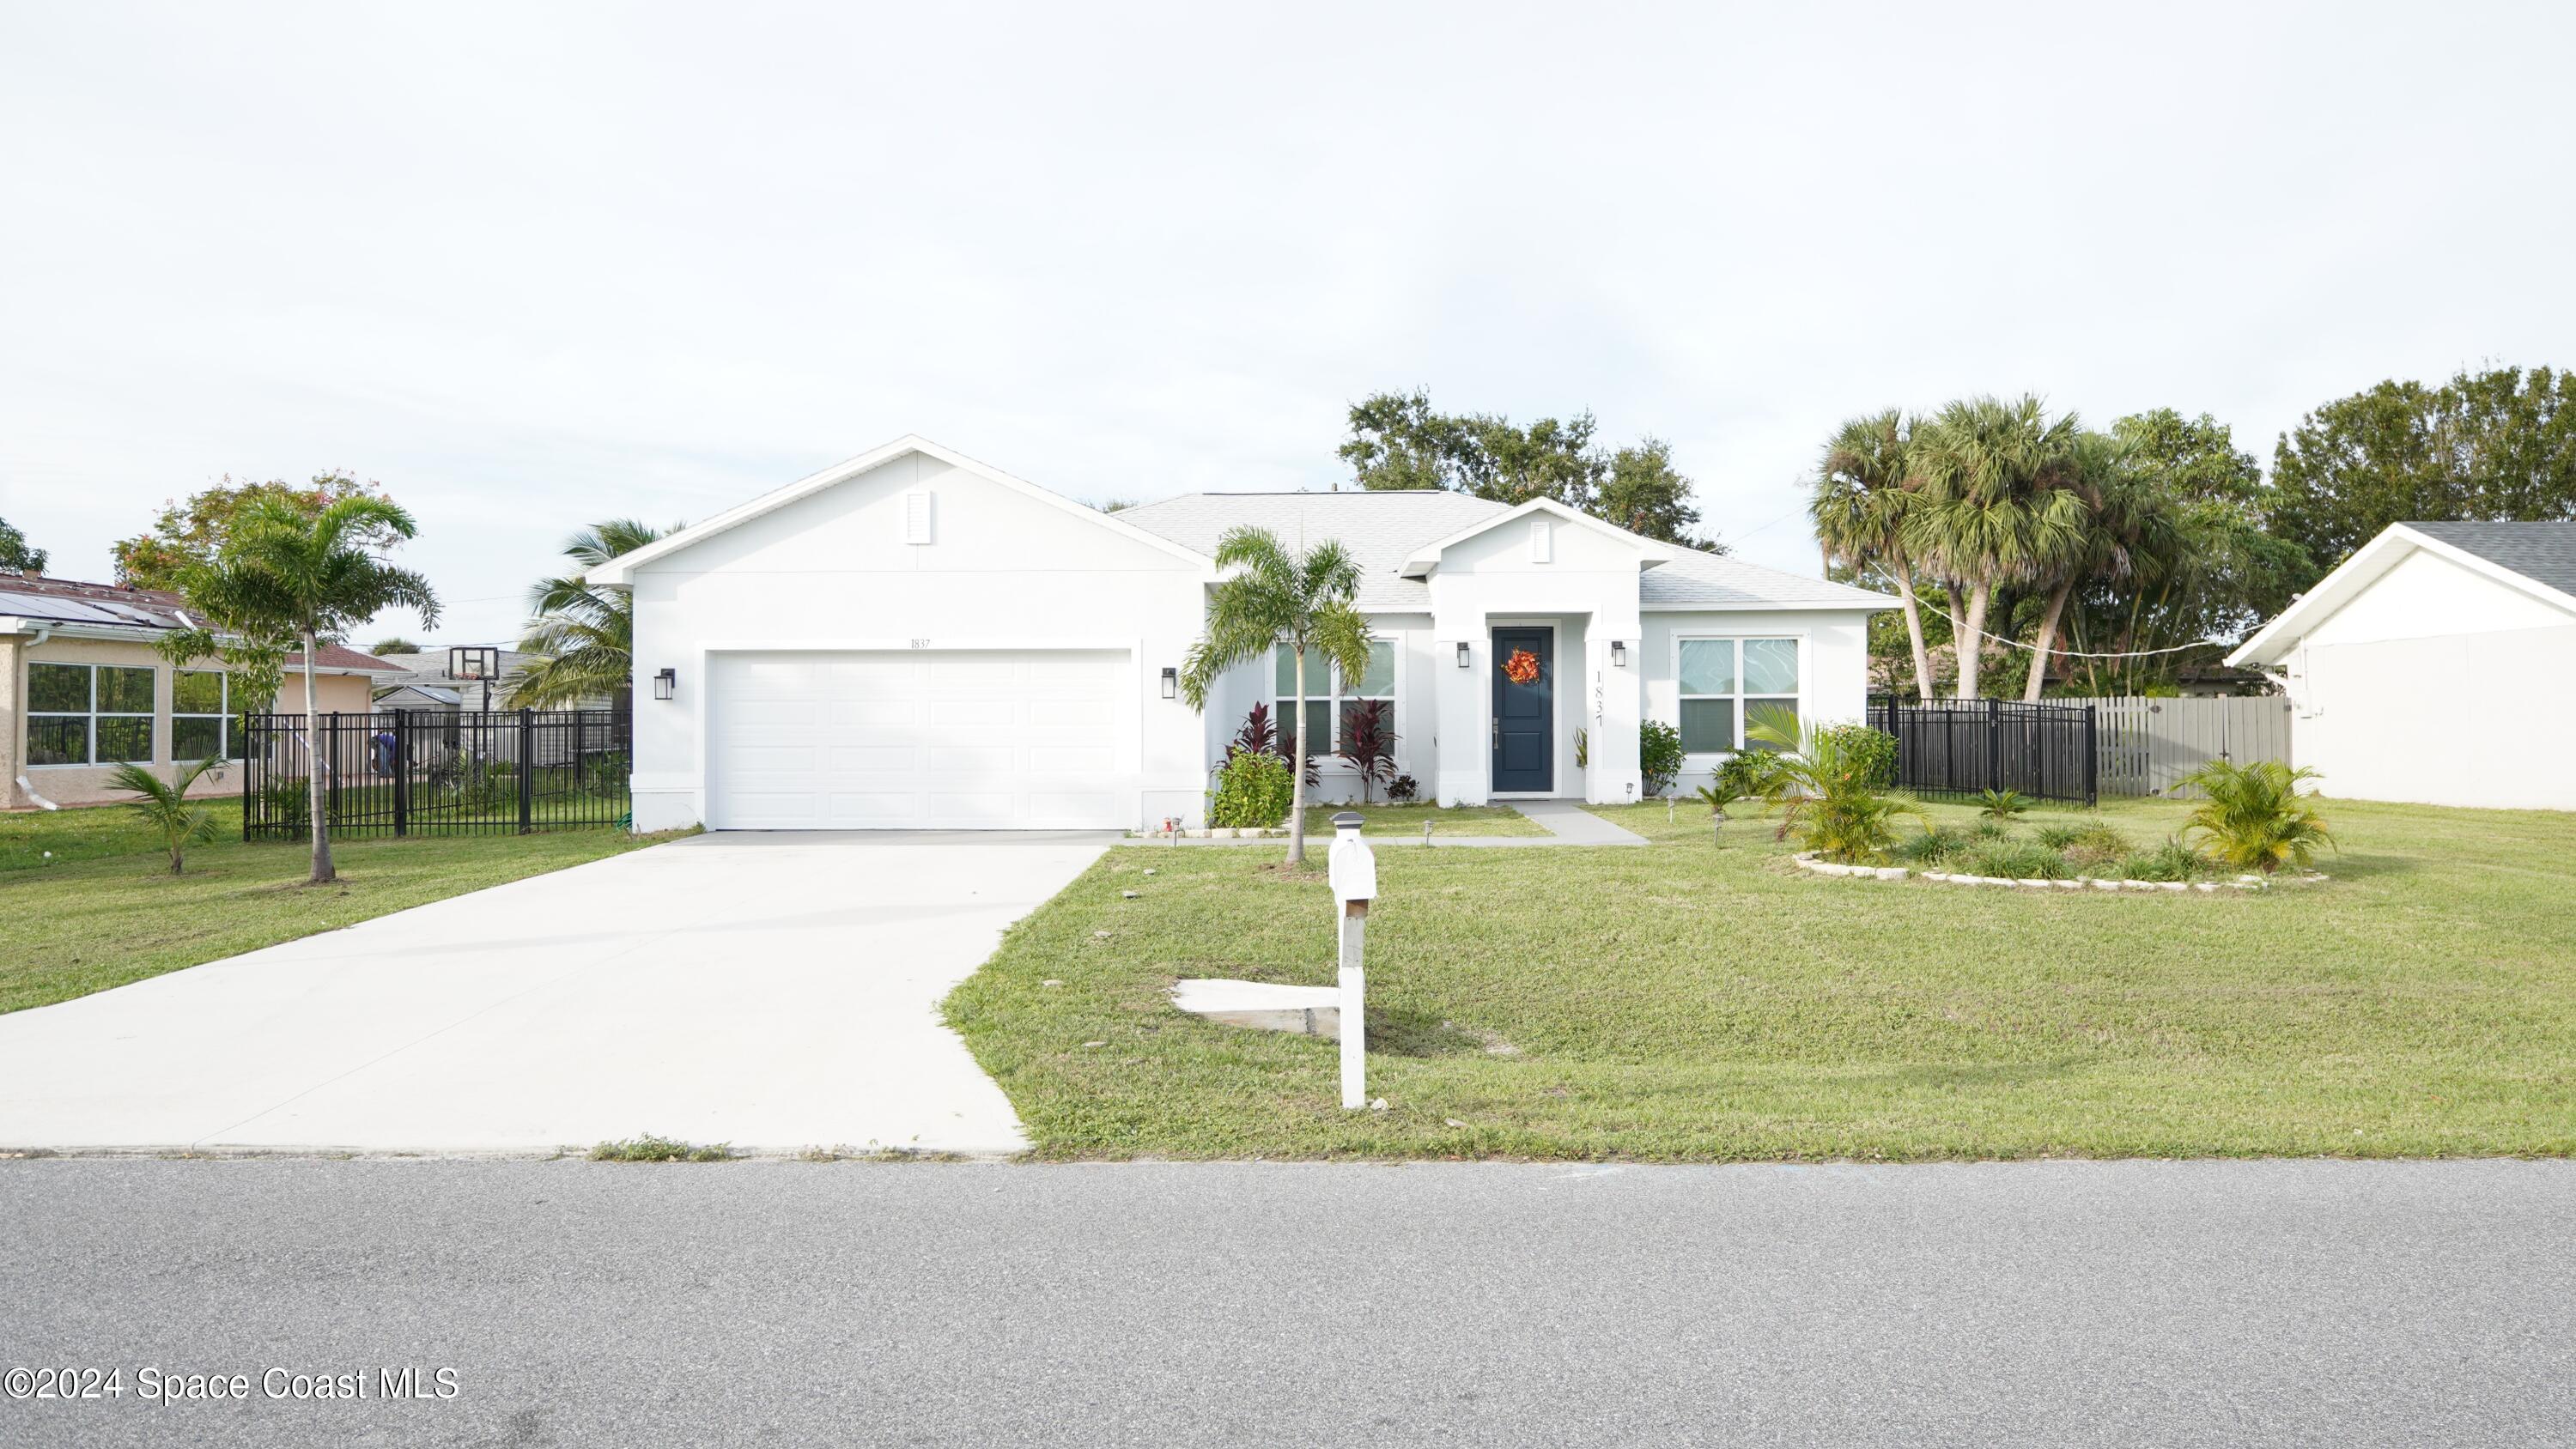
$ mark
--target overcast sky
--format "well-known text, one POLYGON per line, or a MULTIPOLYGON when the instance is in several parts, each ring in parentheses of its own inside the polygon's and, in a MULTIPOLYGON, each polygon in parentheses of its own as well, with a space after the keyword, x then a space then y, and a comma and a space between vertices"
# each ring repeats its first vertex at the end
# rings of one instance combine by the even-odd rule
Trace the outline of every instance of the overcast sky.
POLYGON ((1332 486, 1350 400, 1421 385, 1444 410, 1597 414, 1607 442, 1666 436, 1715 528, 1752 560, 1813 572, 1798 483, 1837 420, 1870 408, 2029 388, 2098 422, 2153 405, 2214 413, 2262 458, 2304 409, 2393 375, 2438 378, 2465 364, 2576 364, 2571 5, 1850 7, 1179 6, 1167 9, 704 5, 127 6, 0 1, 0 514, 50 551, 56 576, 108 578, 108 542, 213 481, 348 470, 383 483, 423 525, 407 554, 450 604, 435 643, 505 639, 567 530, 595 518, 694 519, 910 431, 1079 498, 1332 486))

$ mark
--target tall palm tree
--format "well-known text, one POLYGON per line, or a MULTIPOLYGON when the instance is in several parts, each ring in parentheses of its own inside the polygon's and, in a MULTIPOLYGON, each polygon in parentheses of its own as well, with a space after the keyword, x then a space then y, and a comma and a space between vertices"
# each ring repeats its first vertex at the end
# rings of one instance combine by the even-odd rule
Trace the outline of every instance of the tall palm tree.
POLYGON ((1932 698, 1934 685, 1915 582, 1915 562, 1905 542, 1905 511, 1916 498, 1910 456, 1915 423, 1894 408, 1845 422, 1824 450, 1808 512, 1827 559, 1859 572, 1874 569, 1891 579, 1901 600, 1920 697, 1932 698))
POLYGON ((2050 423, 2038 398, 2027 395, 2013 402, 1987 397, 1952 402, 1914 436, 1911 456, 1921 496, 1907 509, 1902 529, 1908 546, 1952 581, 1951 600, 1956 607, 1964 587, 1967 602, 1958 624, 1958 698, 1978 698, 1980 663, 1988 613, 1999 587, 2019 582, 2074 551, 2085 508, 2076 492, 2059 484, 2078 424, 2072 414, 2050 423))
MULTIPOLYGON (((530 591, 531 620, 519 646, 528 656, 506 701, 513 708, 560 706, 603 695, 624 699, 632 687, 633 596, 628 588, 589 585, 581 574, 540 580, 530 591)), ((632 519, 611 519, 576 532, 565 543, 562 553, 587 571, 679 529, 659 530, 632 519)))
POLYGON ((2132 466, 2133 447, 2115 436, 2086 432, 2079 434, 2065 459, 2061 486, 2072 489, 2086 505, 2074 550, 2051 555, 2044 579, 2049 590, 2025 684, 2024 700, 2035 703, 2040 697, 2057 636, 2073 594, 2094 585, 2123 583, 2156 573, 2166 567, 2175 550, 2176 519, 2168 502, 2132 466))
POLYGON ((205 625, 165 634, 159 650, 175 664, 217 653, 238 671, 252 698, 274 694, 284 653, 291 647, 301 651, 307 733, 312 884, 333 880, 314 677, 316 652, 324 644, 337 643, 386 608, 409 607, 434 628, 440 605, 422 574, 388 564, 380 554, 417 533, 409 512, 385 498, 357 494, 319 506, 261 497, 235 515, 210 557, 182 565, 173 582, 205 625))
MULTIPOLYGON (((1266 657, 1274 647, 1284 644, 1293 651, 1296 695, 1302 717, 1310 652, 1321 666, 1338 666, 1347 680, 1366 674, 1370 641, 1366 618, 1351 604, 1358 587, 1358 565, 1338 542, 1328 541, 1292 553, 1268 530, 1239 525, 1222 536, 1214 557, 1218 567, 1235 571, 1210 588, 1204 637, 1189 647, 1179 683, 1191 708, 1201 711, 1217 678, 1231 668, 1266 657)), ((1288 864, 1304 863, 1305 773, 1299 761, 1293 759, 1288 864)), ((1317 742, 1301 736, 1294 750, 1309 754, 1317 742)))

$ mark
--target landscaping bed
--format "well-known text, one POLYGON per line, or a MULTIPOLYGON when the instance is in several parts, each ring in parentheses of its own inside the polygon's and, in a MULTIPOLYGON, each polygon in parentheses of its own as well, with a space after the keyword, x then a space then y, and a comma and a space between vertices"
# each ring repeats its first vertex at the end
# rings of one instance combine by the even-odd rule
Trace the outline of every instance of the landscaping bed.
MULTIPOLYGON (((2576 816, 2325 802, 2339 845, 2332 889, 2143 895, 2111 909, 2084 892, 1818 888, 1750 808, 1712 846, 1705 809, 1654 803, 1595 811, 1654 842, 1646 850, 1381 851, 1381 895, 1369 920, 1371 1090, 1385 1112, 1339 1111, 1331 1043, 1185 1018, 1168 1001, 1175 978, 1217 977, 1324 985, 1333 981, 1333 910, 1319 871, 1287 876, 1273 848, 1199 852, 1120 848, 1007 936, 993 960, 949 999, 949 1016, 1009 1095, 1043 1157, 1501 1157, 1684 1160, 2011 1158, 2045 1156, 2568 1155, 2576 1135, 2576 816)), ((2108 822, 2141 843, 2173 835, 2188 806, 2143 800, 2089 812, 2038 810, 2024 828, 2108 822)), ((1965 825, 1971 810, 1932 805, 1936 824, 1965 825)))

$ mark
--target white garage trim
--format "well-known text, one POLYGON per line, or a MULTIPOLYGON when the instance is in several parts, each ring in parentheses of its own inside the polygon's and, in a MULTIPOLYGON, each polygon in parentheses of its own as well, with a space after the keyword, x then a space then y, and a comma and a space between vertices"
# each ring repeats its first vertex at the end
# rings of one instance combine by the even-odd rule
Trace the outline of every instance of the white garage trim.
POLYGON ((702 651, 697 699, 705 824, 711 829, 1122 829, 1134 827, 1141 809, 1135 744, 1142 682, 1134 643, 980 640, 945 646, 909 640, 712 648, 702 651))

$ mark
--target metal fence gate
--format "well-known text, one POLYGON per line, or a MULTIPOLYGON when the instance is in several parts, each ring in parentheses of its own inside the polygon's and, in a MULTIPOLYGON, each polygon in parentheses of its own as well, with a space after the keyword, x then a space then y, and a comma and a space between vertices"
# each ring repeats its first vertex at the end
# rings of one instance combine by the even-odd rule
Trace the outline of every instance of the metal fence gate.
POLYGON ((2035 704, 1989 699, 1922 701, 1881 695, 1869 703, 1869 723, 1897 739, 1896 785, 1924 794, 1972 794, 1989 789, 2009 789, 2034 798, 2097 804, 2099 773, 2095 710, 2075 702, 2035 704))
POLYGON ((245 839, 301 839, 310 829, 309 782, 318 756, 326 818, 334 836, 520 834, 549 829, 618 824, 628 818, 631 715, 621 710, 509 711, 479 712, 433 709, 320 715, 318 734, 308 741, 306 716, 279 714, 245 716, 243 786, 245 839))
POLYGON ((2160 796, 2197 794, 2178 785, 2182 778, 2215 758, 2246 764, 2264 760, 2291 761, 2292 702, 2286 696, 2160 698, 2130 696, 2057 701, 2094 706, 2100 723, 2101 787, 2106 794, 2160 796))

